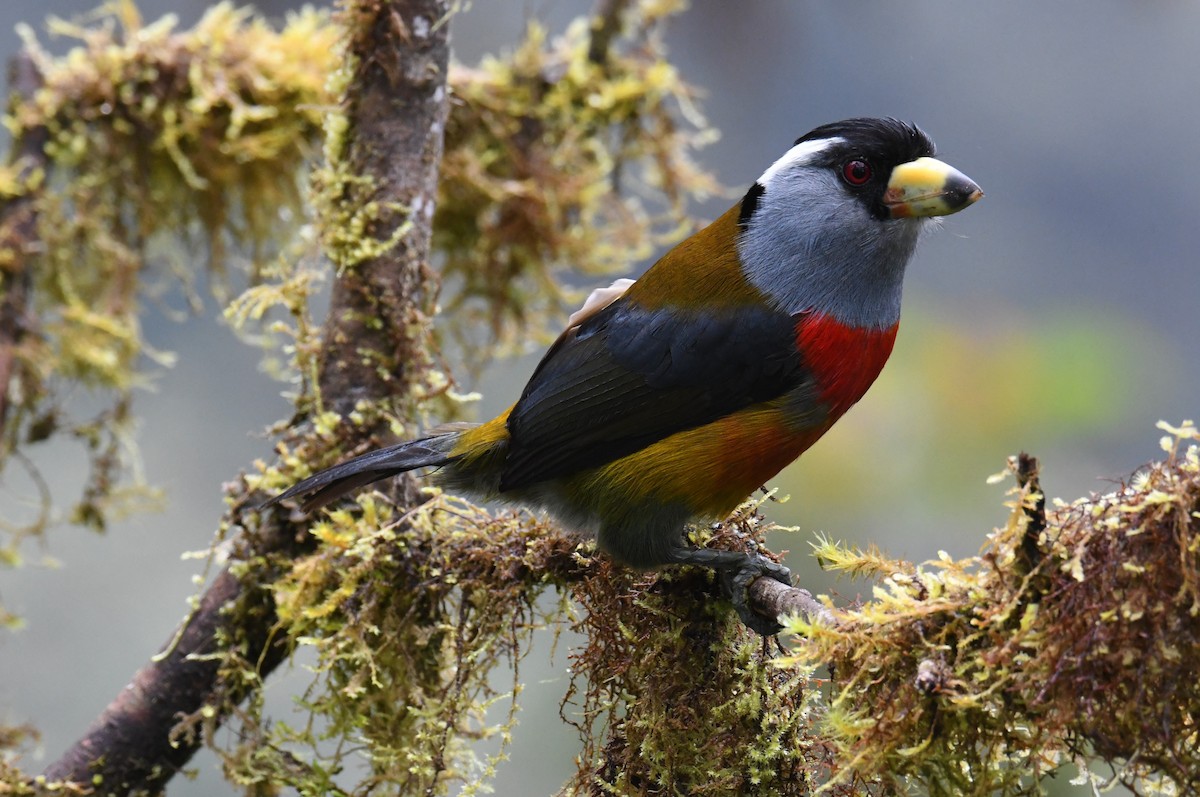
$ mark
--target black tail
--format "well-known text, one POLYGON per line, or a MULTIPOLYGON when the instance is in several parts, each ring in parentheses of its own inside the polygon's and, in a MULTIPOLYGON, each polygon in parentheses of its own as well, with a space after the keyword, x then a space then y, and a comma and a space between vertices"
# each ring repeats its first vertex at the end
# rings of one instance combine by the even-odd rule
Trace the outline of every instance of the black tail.
POLYGON ((287 499, 304 496, 300 506, 304 512, 311 512, 362 486, 420 467, 444 465, 453 459, 444 452, 450 447, 448 438, 457 435, 440 435, 435 437, 406 442, 372 451, 327 469, 303 480, 262 504, 259 509, 264 509, 287 499))

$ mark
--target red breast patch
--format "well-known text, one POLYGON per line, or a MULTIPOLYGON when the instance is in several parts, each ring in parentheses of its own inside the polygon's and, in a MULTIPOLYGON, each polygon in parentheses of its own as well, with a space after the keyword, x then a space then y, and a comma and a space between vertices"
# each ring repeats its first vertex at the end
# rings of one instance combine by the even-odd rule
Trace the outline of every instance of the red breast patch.
POLYGON ((882 330, 850 327, 819 313, 805 313, 800 315, 795 327, 796 343, 806 366, 814 375, 820 388, 821 399, 828 405, 833 418, 840 416, 862 397, 880 373, 892 350, 898 329, 898 324, 882 330))

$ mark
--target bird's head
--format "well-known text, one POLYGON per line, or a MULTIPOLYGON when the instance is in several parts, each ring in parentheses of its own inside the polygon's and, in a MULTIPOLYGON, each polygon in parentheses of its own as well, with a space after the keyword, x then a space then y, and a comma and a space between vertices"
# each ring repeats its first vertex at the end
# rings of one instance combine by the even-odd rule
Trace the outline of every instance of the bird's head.
POLYGON ((803 136, 757 180, 743 199, 739 216, 738 252, 747 279, 783 310, 793 313, 816 311, 858 327, 887 328, 898 321, 902 278, 921 229, 938 217, 958 212, 983 196, 979 187, 962 173, 935 157, 932 139, 914 125, 891 119, 860 118, 824 125, 803 136))

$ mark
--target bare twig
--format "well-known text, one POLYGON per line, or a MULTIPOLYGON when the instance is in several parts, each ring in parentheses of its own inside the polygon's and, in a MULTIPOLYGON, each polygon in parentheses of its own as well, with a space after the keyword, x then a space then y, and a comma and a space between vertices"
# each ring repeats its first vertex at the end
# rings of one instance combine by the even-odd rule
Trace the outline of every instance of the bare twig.
POLYGON ((593 63, 602 67, 607 66, 612 40, 620 34, 623 14, 629 4, 629 0, 598 0, 591 17, 588 59, 593 63))
POLYGON ((1047 527, 1045 508, 1045 496, 1040 484, 1039 473, 1040 467, 1037 458, 1022 452, 1010 464, 1014 471, 1018 485, 1031 500, 1023 504, 1023 510, 1028 522, 1023 536, 1021 549, 1023 561, 1022 565, 1026 573, 1033 570, 1043 557, 1040 545, 1040 537, 1047 527))

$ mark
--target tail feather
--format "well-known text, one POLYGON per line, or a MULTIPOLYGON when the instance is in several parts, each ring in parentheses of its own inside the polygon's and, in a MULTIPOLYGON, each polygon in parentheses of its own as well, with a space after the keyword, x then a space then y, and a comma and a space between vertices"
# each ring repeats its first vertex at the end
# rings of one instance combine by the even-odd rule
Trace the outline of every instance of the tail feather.
POLYGON ((265 509, 282 501, 302 496, 301 508, 306 513, 315 510, 360 487, 416 468, 445 465, 454 459, 446 453, 448 434, 402 443, 372 451, 327 469, 303 480, 262 504, 260 508, 265 509))

